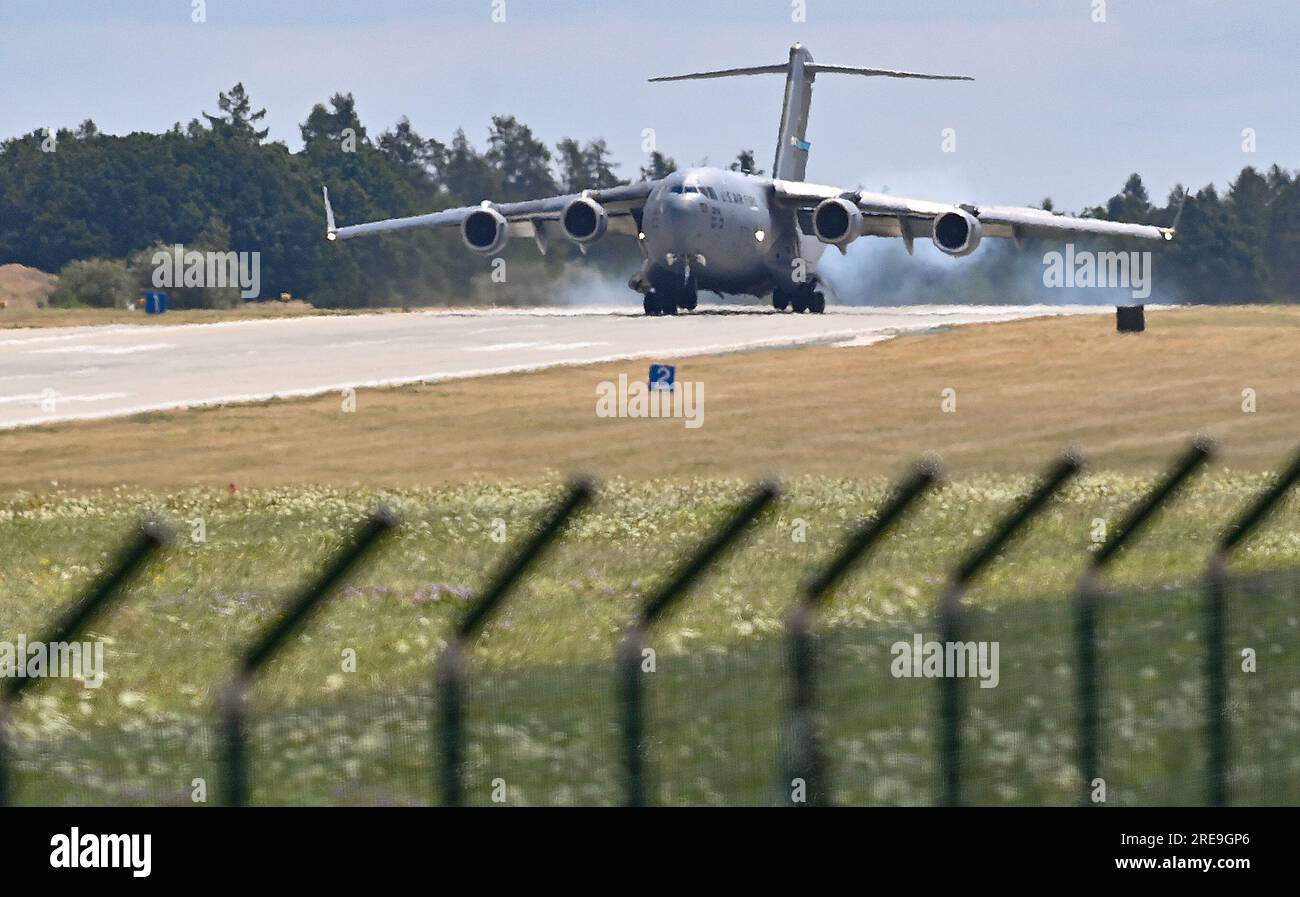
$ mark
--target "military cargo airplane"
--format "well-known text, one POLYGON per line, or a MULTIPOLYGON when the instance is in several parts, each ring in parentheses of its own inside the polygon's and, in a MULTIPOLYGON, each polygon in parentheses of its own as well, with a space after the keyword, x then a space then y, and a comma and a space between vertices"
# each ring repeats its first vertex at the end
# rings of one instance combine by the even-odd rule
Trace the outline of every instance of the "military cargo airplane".
POLYGON ((1035 208, 988 206, 907 198, 804 181, 810 146, 806 134, 813 83, 818 74, 841 74, 877 77, 968 81, 972 78, 815 63, 809 49, 795 43, 786 63, 652 78, 656 82, 786 73, 786 87, 771 178, 707 167, 677 171, 661 179, 513 203, 497 203, 484 199, 480 204, 415 216, 337 227, 325 187, 326 237, 332 241, 419 227, 458 227, 466 247, 484 257, 499 253, 511 237, 532 237, 542 253, 553 235, 569 240, 582 248, 609 235, 635 238, 645 260, 628 285, 642 294, 646 315, 671 315, 696 308, 698 291, 771 297, 775 309, 820 313, 826 308, 816 264, 827 245, 843 251, 859 236, 900 237, 910 255, 916 238, 928 236, 940 251, 958 258, 974 252, 984 237, 1022 240, 1080 234, 1172 241, 1174 228, 1070 217, 1035 208))

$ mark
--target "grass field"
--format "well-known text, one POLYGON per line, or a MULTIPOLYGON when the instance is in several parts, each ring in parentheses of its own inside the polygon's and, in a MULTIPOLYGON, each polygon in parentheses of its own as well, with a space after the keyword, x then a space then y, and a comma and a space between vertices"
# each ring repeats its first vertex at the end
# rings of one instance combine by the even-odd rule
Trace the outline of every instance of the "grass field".
POLYGON ((1081 443, 1098 469, 1149 472, 1160 469, 1191 435, 1202 430, 1222 438, 1222 463, 1240 470, 1274 470, 1300 441, 1300 308, 1184 309, 1153 313, 1145 335, 1118 335, 1107 316, 1036 320, 976 326, 905 336, 866 348, 811 348, 688 359, 679 362, 678 378, 704 384, 704 426, 688 430, 680 420, 598 418, 594 412, 598 382, 644 378, 645 362, 596 365, 358 393, 355 413, 344 413, 339 396, 212 409, 147 414, 131 419, 0 432, 0 489, 46 490, 52 480, 77 489, 127 484, 158 489, 334 484, 401 487, 488 481, 536 482, 575 468, 636 479, 809 474, 848 477, 893 473, 923 450, 939 451, 954 472, 1020 473, 1036 469, 1069 442, 1081 443), (956 412, 942 412, 943 390, 955 390, 956 412), (1256 412, 1243 412, 1244 389, 1255 390, 1256 412))
MULTIPOLYGON (((514 542, 560 489, 556 471, 587 467, 608 477, 600 498, 490 625, 474 653, 470 757, 471 800, 487 802, 492 778, 505 778, 513 804, 616 801, 610 661, 617 637, 674 559, 690 549, 743 495, 748 474, 781 469, 788 495, 740 551, 723 562, 654 636, 662 674, 651 683, 657 798, 672 803, 763 803, 773 799, 781 744, 782 622, 800 581, 828 556, 853 521, 882 501, 889 478, 922 448, 941 451, 954 475, 838 594, 824 616, 824 699, 838 799, 874 803, 927 803, 933 791, 933 683, 889 676, 889 644, 928 632, 945 572, 1024 494, 1042 463, 1071 440, 1090 448, 1094 464, 984 578, 972 597, 974 630, 1004 643, 1000 687, 970 691, 971 799, 986 803, 1068 803, 1074 793, 1069 594, 1099 519, 1111 526, 1193 431, 1222 437, 1225 455, 1114 568, 1118 596, 1105 614, 1107 768, 1117 803, 1196 803, 1201 793, 1199 609, 1193 585, 1216 533, 1261 488, 1300 437, 1295 312, 1233 309, 1154 313, 1143 337, 1116 337, 1105 318, 1020 322, 906 337, 866 349, 823 348, 684 360, 678 377, 706 383, 706 425, 689 431, 679 421, 605 420, 593 416, 594 383, 643 366, 606 365, 360 394, 357 414, 340 414, 337 397, 1 433, 0 616, 5 633, 35 633, 90 580, 136 519, 156 512, 175 522, 180 539, 94 634, 107 640, 107 681, 94 691, 58 679, 43 683, 18 711, 20 798, 29 802, 189 802, 192 779, 217 777, 211 722, 216 693, 243 645, 377 502, 397 501, 406 526, 271 668, 256 692, 257 800, 284 803, 422 803, 431 799, 431 667, 455 621, 508 546, 491 538, 501 522, 514 542), (940 412, 942 389, 957 389, 957 412, 940 412), (1243 413, 1241 389, 1257 390, 1258 411, 1243 413), (356 651, 357 672, 343 671, 344 651, 356 651), (201 518, 207 541, 189 539, 201 518)), ((1258 651, 1261 672, 1231 678, 1239 800, 1296 803, 1300 718, 1300 613, 1293 569, 1300 560, 1300 503, 1293 496, 1241 554, 1235 567, 1264 577, 1234 594, 1231 648, 1258 651)))
MULTIPOLYGON (((179 523, 183 537, 94 635, 107 639, 107 681, 95 691, 58 679, 43 683, 18 714, 25 801, 186 801, 191 779, 217 777, 211 727, 215 697, 238 652, 380 496, 367 490, 285 489, 232 498, 202 490, 166 495, 121 491, 89 500, 68 495, 13 499, 0 507, 0 536, 8 555, 0 581, 0 613, 8 632, 30 633, 76 593, 141 512, 161 512, 179 523), (186 539, 199 517, 206 521, 206 543, 186 539)), ((495 518, 506 522, 508 539, 519 539, 554 488, 469 486, 400 492, 407 527, 271 668, 258 690, 258 800, 284 802, 421 802, 431 798, 429 691, 433 659, 504 546, 491 538, 495 518), (343 672, 343 651, 356 651, 356 673, 343 672)), ((615 801, 611 656, 618 635, 674 558, 689 549, 743 494, 740 482, 700 481, 683 484, 614 484, 517 593, 475 650, 471 757, 476 799, 485 801, 497 772, 520 789, 516 801, 615 801)), ((691 802, 764 802, 770 795, 779 743, 783 668, 779 632, 799 581, 825 558, 856 516, 882 499, 884 482, 811 478, 794 482, 784 503, 654 636, 664 676, 652 680, 662 799, 691 802), (792 539, 795 517, 807 521, 807 542, 792 539)), ((826 688, 843 800, 924 803, 931 796, 933 683, 889 678, 889 643, 928 632, 943 574, 1028 485, 1023 479, 989 476, 951 483, 902 528, 865 572, 849 581, 827 611, 826 688)), ((972 601, 985 614, 973 629, 1003 643, 1001 684, 990 692, 973 690, 974 793, 983 803, 1069 800, 1072 732, 1068 591, 1087 549, 1093 518, 1114 520, 1145 482, 1109 473, 1085 478, 993 570, 972 601)), ((1235 474, 1204 479, 1115 571, 1131 595, 1115 604, 1106 654, 1119 684, 1109 716, 1121 802, 1198 800, 1199 621, 1195 595, 1172 584, 1192 579, 1213 533, 1263 482, 1257 475, 1235 474)), ((1234 706, 1269 682, 1235 717, 1257 734, 1238 745, 1268 760, 1254 781, 1253 800, 1294 794, 1294 738, 1300 719, 1300 640, 1293 580, 1238 604, 1267 676, 1234 680, 1234 706)), ((1242 570, 1293 566, 1300 558, 1297 529, 1274 525, 1241 558, 1242 570)))

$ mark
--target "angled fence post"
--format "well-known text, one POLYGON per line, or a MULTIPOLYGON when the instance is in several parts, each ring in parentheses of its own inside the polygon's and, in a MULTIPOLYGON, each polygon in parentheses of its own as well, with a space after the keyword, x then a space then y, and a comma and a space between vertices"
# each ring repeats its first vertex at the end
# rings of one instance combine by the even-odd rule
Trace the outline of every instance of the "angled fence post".
POLYGON ((1206 714, 1206 734, 1208 746, 1207 801, 1211 806, 1225 806, 1229 801, 1227 779, 1230 738, 1226 716, 1227 690, 1226 637, 1227 565, 1234 550, 1253 532, 1300 478, 1300 452, 1287 467, 1221 534, 1206 567, 1203 612, 1205 647, 1204 671, 1207 687, 1206 714))
POLYGON ((441 736, 440 765, 441 792, 445 806, 461 806, 464 802, 463 759, 464 731, 464 690, 468 652, 475 638, 526 570, 558 535, 574 514, 592 498, 595 492, 594 482, 584 478, 576 478, 570 483, 567 493, 547 514, 540 528, 514 553, 506 559, 482 595, 468 610, 439 659, 437 667, 438 709, 441 736))
MULTIPOLYGON (((1002 549, 1083 466, 1082 455, 1071 449, 1054 463, 1032 494, 1001 522, 989 538, 971 552, 953 573, 939 604, 940 641, 945 647, 961 641, 963 632, 963 598, 971 582, 999 553, 1002 549)), ((956 676, 944 675, 938 678, 940 693, 940 802, 947 806, 958 806, 961 801, 961 720, 962 714, 960 684, 956 676)))
MULTIPOLYGON (((169 541, 170 533, 161 523, 145 523, 83 596, 68 607, 39 641, 46 645, 73 642, 121 593, 123 587, 155 552, 169 541)), ((37 681, 27 674, 4 678, 0 686, 0 807, 8 806, 13 801, 13 786, 7 762, 9 727, 12 710, 20 698, 37 681)))
POLYGON ((813 807, 829 803, 831 787, 818 727, 816 701, 816 663, 812 632, 815 615, 853 565, 866 558, 883 537, 904 515, 918 498, 942 476, 942 465, 937 459, 927 458, 917 463, 911 473, 893 491, 877 514, 858 523, 827 566, 806 582, 787 624, 787 634, 792 685, 787 729, 790 741, 786 778, 792 794, 795 781, 802 781, 807 799, 804 803, 813 807))
POLYGON ((714 560, 726 550, 779 494, 779 487, 773 482, 762 482, 751 494, 743 506, 690 557, 644 606, 636 621, 623 637, 617 653, 619 695, 621 710, 623 759, 627 805, 644 806, 648 798, 645 780, 644 701, 640 669, 649 630, 685 593, 714 560))
POLYGON ((1076 691, 1079 708, 1079 767, 1082 777, 1082 804, 1093 805, 1091 795, 1100 774, 1100 673, 1096 648, 1097 619, 1102 596, 1101 576, 1120 550, 1138 534, 1160 508, 1213 454, 1213 441, 1205 437, 1198 437, 1158 484, 1138 503, 1134 506, 1097 551, 1092 554, 1078 584, 1075 604, 1076 642, 1076 691))
POLYGON ((229 806, 243 806, 247 804, 250 792, 247 764, 247 708, 249 692, 258 673, 384 535, 398 525, 395 512, 382 507, 372 514, 354 535, 351 541, 330 560, 321 574, 288 603, 282 615, 255 640, 244 654, 234 676, 221 695, 223 792, 224 803, 229 806))

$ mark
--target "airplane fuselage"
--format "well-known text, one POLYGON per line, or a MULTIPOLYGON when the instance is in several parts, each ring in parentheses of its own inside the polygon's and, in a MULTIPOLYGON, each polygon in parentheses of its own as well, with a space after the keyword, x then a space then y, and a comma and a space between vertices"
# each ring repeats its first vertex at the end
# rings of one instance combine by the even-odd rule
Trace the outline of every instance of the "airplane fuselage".
POLYGON ((768 201, 769 181, 738 172, 713 168, 695 168, 676 172, 664 179, 646 201, 640 226, 642 250, 648 260, 651 278, 670 276, 693 281, 696 288, 726 294, 761 295, 799 283, 798 274, 809 277, 825 244, 800 234, 794 212, 775 207, 768 201))

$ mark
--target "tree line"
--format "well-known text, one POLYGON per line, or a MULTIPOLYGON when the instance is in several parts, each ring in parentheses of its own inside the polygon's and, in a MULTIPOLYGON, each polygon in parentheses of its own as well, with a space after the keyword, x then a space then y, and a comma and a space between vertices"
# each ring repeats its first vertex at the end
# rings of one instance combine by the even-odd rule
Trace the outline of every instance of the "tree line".
MULTIPOLYGON (((452 235, 412 230, 340 246, 326 243, 320 185, 327 184, 341 223, 417 214, 491 198, 505 202, 626 183, 604 140, 566 138, 551 148, 512 115, 493 115, 486 145, 478 149, 460 129, 444 141, 419 135, 406 118, 373 137, 360 120, 352 94, 337 94, 313 108, 300 126, 302 150, 267 140, 264 116, 239 83, 218 97, 217 110, 158 134, 103 135, 92 121, 51 134, 40 130, 0 143, 0 263, 16 262, 66 276, 58 301, 117 301, 148 286, 152 253, 162 247, 259 252, 264 297, 288 293, 324 307, 458 304, 498 300, 503 293, 484 288, 487 267, 452 235)), ((1162 249, 1157 265, 1162 277, 1176 285, 1174 299, 1201 302, 1295 301, 1300 298, 1300 177, 1276 165, 1263 172, 1247 166, 1222 194, 1211 184, 1194 193, 1177 187, 1164 205, 1154 205, 1136 173, 1118 194, 1084 215, 1168 225, 1183 204, 1178 241, 1162 249)), ((514 280, 530 280, 529 301, 546 300, 546 284, 560 277, 577 250, 553 243, 549 255, 540 259, 529 241, 513 241, 505 253, 514 280)), ((1002 299, 1020 273, 990 258, 953 283, 970 302, 1002 299)), ((626 241, 608 240, 593 246, 587 263, 626 277, 639 256, 626 241)), ((174 305, 225 305, 238 301, 236 290, 176 290, 174 305)), ((637 175, 657 179, 676 169, 675 160, 655 151, 637 175)), ((742 150, 730 167, 758 174, 752 151, 742 150)))

